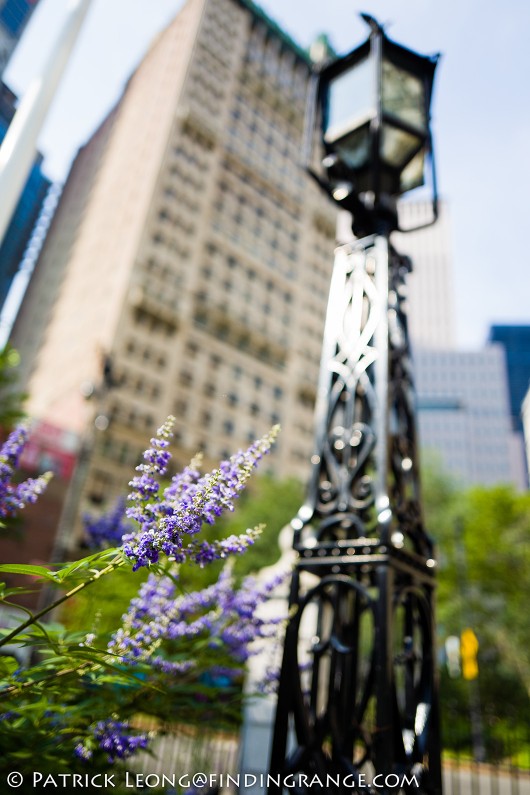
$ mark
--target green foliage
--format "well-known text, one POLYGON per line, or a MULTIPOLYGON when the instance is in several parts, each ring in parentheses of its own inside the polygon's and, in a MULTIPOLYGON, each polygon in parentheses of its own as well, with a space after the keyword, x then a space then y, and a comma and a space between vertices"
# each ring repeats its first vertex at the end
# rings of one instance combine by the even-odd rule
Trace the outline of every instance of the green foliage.
MULTIPOLYGON (((27 619, 14 629, 0 629, 0 647, 30 647, 34 662, 22 669, 12 656, 0 656, 0 673, 3 704, 0 725, 0 746, 4 752, 0 761, 0 773, 15 769, 27 773, 35 768, 35 748, 39 749, 39 771, 43 773, 87 772, 86 762, 72 755, 74 746, 91 738, 90 726, 113 715, 141 727, 146 718, 156 720, 161 731, 177 721, 192 726, 206 723, 212 728, 236 727, 239 723, 242 693, 240 680, 234 679, 221 689, 207 677, 213 666, 233 667, 233 660, 222 643, 214 643, 207 637, 185 637, 167 648, 172 661, 194 659, 195 668, 171 678, 140 661, 127 667, 107 650, 109 637, 121 624, 121 617, 146 574, 133 573, 120 550, 106 550, 54 570, 35 566, 3 565, 0 573, 24 573, 34 580, 50 584, 60 592, 53 604, 35 614, 26 609, 27 619), (61 606, 66 625, 40 622, 41 617, 61 606)), ((104 752, 96 748, 89 767, 91 774, 108 769, 109 763, 104 752)), ((13 592, 3 588, 3 605, 9 605, 13 592)), ((167 563, 158 570, 162 574, 173 564, 167 563)))
POLYGON ((23 401, 24 396, 17 390, 16 385, 18 376, 17 369, 20 363, 20 357, 17 351, 8 344, 3 350, 0 350, 0 429, 10 430, 16 422, 20 420, 24 415, 20 407, 23 401))
POLYGON ((74 596, 61 612, 60 617, 63 624, 72 631, 79 631, 83 630, 88 633, 95 633, 99 638, 108 640, 117 627, 121 625, 121 620, 131 600, 136 594, 141 584, 146 580, 148 573, 146 569, 132 572, 129 567, 122 567, 109 578, 103 577, 96 588, 84 589, 74 596))
MULTIPOLYGON (((237 727, 241 713, 243 668, 251 639, 259 638, 266 623, 248 611, 267 596, 266 588, 261 594, 248 583, 239 592, 226 572, 213 589, 196 594, 192 576, 184 577, 186 570, 198 569, 197 560, 191 555, 176 564, 174 548, 163 548, 140 573, 122 548, 105 549, 67 564, 43 566, 12 563, 0 565, 0 575, 25 576, 28 586, 17 590, 0 583, 0 601, 12 620, 18 610, 19 621, 15 628, 0 628, 0 688, 4 705, 0 723, 0 773, 14 769, 29 774, 35 767, 35 748, 39 749, 38 770, 43 774, 69 772, 105 771, 117 758, 124 759, 146 740, 137 733, 148 718, 161 732, 175 723, 216 729, 237 727), (14 603, 18 595, 36 590, 43 585, 47 604, 35 613, 14 603), (52 615, 62 623, 49 623, 52 615), (141 589, 148 573, 150 582, 141 589)), ((164 470, 169 418, 144 458, 142 487, 148 496, 140 495, 142 514, 149 499, 149 515, 160 509, 160 523, 152 525, 147 545, 168 517, 168 501, 158 506, 153 495, 158 488, 157 477, 164 470)), ((246 458, 238 459, 230 473, 234 493, 244 485, 255 463, 251 458, 259 449, 254 445, 246 458)), ((188 507, 187 519, 201 520, 200 509, 208 492, 208 483, 188 507)), ((221 538, 245 527, 252 510, 248 511, 235 525, 227 524, 221 532, 221 538)), ((233 540, 219 548, 223 557, 246 549, 233 540)), ((265 514, 275 523, 280 515, 278 501, 265 514)), ((219 529, 209 528, 212 541, 220 539, 219 529)), ((277 551, 257 560, 275 560, 277 551)))
MULTIPOLYGON (((439 562, 437 612, 440 647, 449 635, 459 636, 464 628, 471 627, 479 640, 478 664, 479 670, 478 683, 486 742, 490 753, 501 754, 507 750, 499 740, 500 735, 521 734, 530 710, 530 624, 527 617, 530 598, 530 493, 519 494, 510 486, 478 487, 463 490, 431 462, 423 475, 426 524, 436 542, 439 562)), ((450 727, 455 746, 470 741, 469 712, 470 683, 462 679, 450 679, 444 670, 442 676, 442 703, 443 725, 450 727)))

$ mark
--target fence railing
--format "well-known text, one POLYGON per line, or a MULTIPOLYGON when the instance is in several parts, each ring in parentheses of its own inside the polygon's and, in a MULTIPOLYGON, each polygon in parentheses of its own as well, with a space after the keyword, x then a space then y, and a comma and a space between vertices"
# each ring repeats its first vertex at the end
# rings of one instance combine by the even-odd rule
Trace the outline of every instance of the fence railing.
MULTIPOLYGON (((530 730, 526 741, 523 737, 509 736, 495 740, 495 744, 485 744, 486 760, 479 762, 474 760, 471 739, 459 734, 455 748, 450 748, 450 735, 446 732, 446 749, 443 755, 443 781, 444 795, 530 795, 530 730)), ((192 779, 195 773, 203 773, 210 777, 216 777, 217 782, 226 781, 227 776, 236 776, 239 769, 239 736, 232 733, 213 732, 206 727, 202 729, 178 726, 169 734, 158 736, 152 744, 153 755, 142 754, 134 763, 134 769, 147 775, 169 777, 177 781, 182 777, 192 779)), ((221 787, 221 792, 235 792, 234 785, 221 787)))
POLYGON ((188 789, 187 780, 192 781, 194 774, 203 774, 221 781, 221 774, 234 776, 238 771, 239 755, 239 736, 232 733, 222 732, 213 732, 207 726, 202 729, 179 726, 172 729, 171 733, 161 735, 156 737, 150 746, 153 755, 145 753, 138 755, 131 767, 147 776, 151 776, 153 780, 157 777, 166 776, 168 780, 182 781, 181 789, 188 789))
POLYGON ((473 762, 465 758, 456 757, 444 760, 443 767, 443 781, 444 795, 530 795, 530 771, 519 768, 509 763, 497 762, 493 764, 473 762))

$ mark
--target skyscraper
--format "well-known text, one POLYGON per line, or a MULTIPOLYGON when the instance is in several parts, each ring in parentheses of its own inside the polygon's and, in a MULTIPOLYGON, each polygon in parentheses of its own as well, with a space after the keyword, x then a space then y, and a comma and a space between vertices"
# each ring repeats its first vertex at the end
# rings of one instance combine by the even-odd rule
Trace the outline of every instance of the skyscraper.
POLYGON ((22 354, 30 415, 83 436, 91 454, 84 487, 84 504, 106 502, 124 490, 148 436, 169 412, 176 415, 177 464, 182 465, 199 449, 212 461, 247 443, 279 421, 284 425, 278 448, 267 464, 278 473, 305 476, 312 446, 312 416, 335 235, 335 208, 304 172, 299 163, 310 65, 306 54, 252 3, 241 0, 189 0, 171 25, 157 39, 128 84, 121 100, 81 151, 74 164, 11 338, 22 354), (109 425, 103 432, 92 431, 94 418, 100 428, 109 425))
POLYGON ((514 442, 518 447, 525 447, 526 477, 526 485, 528 485, 528 474, 530 470, 530 435, 528 394, 530 389, 530 325, 518 324, 495 324, 490 327, 489 341, 502 346, 506 359, 509 406, 514 442))
MULTIPOLYGON (((51 183, 44 174, 42 170, 42 156, 37 154, 10 223, 7 229, 3 240, 0 244, 0 311, 5 301, 14 277, 17 272, 23 256, 40 213, 51 183)), ((5 84, 0 81, 0 143, 4 138, 15 111, 16 97, 5 84)))
MULTIPOLYGON (((413 347, 422 349, 445 350, 453 349, 456 345, 453 274, 452 265, 451 232, 449 210, 446 203, 442 201, 439 204, 439 216, 435 224, 411 233, 394 235, 394 242, 399 252, 411 256, 413 269, 408 281, 409 305, 409 330, 413 347)), ((428 222, 432 217, 432 207, 430 201, 403 201, 400 205, 400 225, 404 228, 410 228, 428 222)))
POLYGON ((495 485, 501 483, 511 483, 521 488, 526 487, 522 446, 514 436, 510 424, 508 390, 504 352, 500 345, 491 345, 479 351, 444 350, 418 350, 415 355, 420 440, 424 451, 434 452, 446 471, 461 484, 495 485))
MULTIPOLYGON (((2 308, 29 241, 50 185, 42 170, 42 156, 36 156, 19 201, 0 247, 0 312, 2 308)), ((38 1, 39 0, 0 0, 0 78, 10 58, 38 1)), ((4 138, 16 110, 17 96, 0 80, 0 143, 4 138)))
POLYGON ((510 406, 510 412, 514 431, 522 432, 523 428, 522 415, 522 404, 530 384, 530 325, 516 324, 496 324, 491 326, 489 337, 489 341, 501 344, 505 352, 508 372, 508 382, 510 406))
POLYGON ((38 0, 0 0, 0 75, 2 74, 11 55, 17 44, 34 9, 37 4, 38 0))
MULTIPOLYGON (((411 256, 413 269, 408 282, 409 302, 409 327, 414 354, 420 443, 424 451, 435 452, 439 463, 449 473, 457 474, 460 485, 510 483, 525 489, 526 477, 520 436, 513 433, 509 419, 512 384, 519 377, 513 369, 514 357, 506 359, 502 349, 498 344, 474 351, 463 351, 457 348, 452 269, 451 238, 448 207, 441 201, 439 217, 435 224, 409 234, 396 235, 394 241, 398 249, 411 256)), ((433 217, 429 202, 405 201, 400 205, 400 224, 406 228, 424 223, 433 217)), ((523 335, 519 334, 517 361, 521 361, 523 335)))

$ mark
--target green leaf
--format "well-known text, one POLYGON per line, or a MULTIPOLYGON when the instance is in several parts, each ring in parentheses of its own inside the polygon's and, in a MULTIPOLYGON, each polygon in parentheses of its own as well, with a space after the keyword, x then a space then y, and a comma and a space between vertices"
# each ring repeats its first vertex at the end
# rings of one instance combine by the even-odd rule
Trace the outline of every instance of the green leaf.
POLYGON ((12 596, 15 595, 19 596, 23 594, 31 594, 37 592, 35 588, 31 588, 19 586, 14 587, 10 588, 5 587, 5 583, 0 583, 0 601, 9 604, 18 608, 19 605, 12 603, 7 602, 7 599, 12 596))
POLYGON ((0 677, 7 677, 11 675, 19 668, 20 664, 14 657, 6 656, 2 656, 0 659, 0 677))
POLYGON ((20 564, 16 564, 0 564, 0 573, 21 574, 42 578, 48 580, 55 580, 55 574, 47 568, 43 566, 20 564))

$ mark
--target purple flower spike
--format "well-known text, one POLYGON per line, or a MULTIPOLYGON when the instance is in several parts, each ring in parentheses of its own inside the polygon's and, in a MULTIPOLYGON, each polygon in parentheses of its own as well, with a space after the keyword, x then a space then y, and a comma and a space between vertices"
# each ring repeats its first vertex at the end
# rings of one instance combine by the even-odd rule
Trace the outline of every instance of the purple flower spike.
POLYGON ((159 487, 156 477, 165 474, 171 455, 167 449, 172 436, 175 420, 174 416, 169 416, 163 425, 158 429, 156 437, 151 439, 151 447, 146 450, 143 455, 144 462, 135 469, 142 474, 135 477, 129 484, 133 490, 129 497, 131 501, 142 506, 144 502, 158 495, 159 487))
MULTIPOLYGON (((98 722, 92 729, 93 736, 100 748, 107 753, 108 762, 112 763, 119 759, 125 759, 135 754, 138 750, 147 748, 149 737, 145 734, 132 734, 128 722, 108 720, 98 722)), ((90 760, 93 755, 92 749, 80 742, 73 751, 77 757, 86 761, 90 760)))
MULTIPOLYGON (((133 503, 126 511, 128 517, 134 519, 139 525, 139 530, 123 539, 125 555, 133 561, 133 570, 158 562, 161 554, 181 561, 192 556, 192 551, 199 552, 196 546, 192 550, 184 543, 186 536, 193 536, 199 533, 204 523, 212 524, 225 510, 234 510, 234 503, 263 455, 269 452, 279 430, 278 425, 244 452, 239 452, 226 461, 210 474, 200 477, 194 461, 182 475, 176 476, 160 498, 157 476, 166 472, 169 455, 167 448, 174 418, 170 417, 152 441, 152 446, 144 455, 144 463, 136 469, 142 473, 130 483, 134 490, 130 496, 133 503)), ((242 537, 231 539, 233 550, 228 542, 223 545, 203 545, 201 554, 196 561, 203 565, 211 560, 241 551, 253 542, 253 537, 242 537)))
POLYGON ((93 549, 101 549, 120 545, 124 536, 129 535, 131 531, 131 523, 126 521, 125 514, 125 501, 123 498, 118 500, 113 509, 99 517, 84 516, 83 520, 86 540, 89 547, 93 549))
MULTIPOLYGON (((151 664, 158 672, 183 675, 197 668, 197 659, 166 659, 161 653, 165 641, 173 642, 194 638, 206 639, 212 647, 222 645, 234 664, 224 670, 225 675, 229 669, 235 677, 240 675, 242 665, 252 653, 259 651, 258 641, 278 635, 278 624, 284 621, 284 617, 265 618, 260 615, 260 607, 269 597, 274 588, 285 579, 286 572, 260 585, 252 578, 247 578, 239 590, 235 590, 229 572, 225 569, 215 584, 205 589, 178 596, 175 581, 168 577, 159 577, 152 574, 140 589, 137 597, 131 601, 129 608, 123 619, 123 625, 114 635, 108 647, 109 652, 120 657, 123 663, 133 664, 139 661, 151 664)), ((218 665, 209 672, 215 676, 219 675, 218 665)))
POLYGON ((49 472, 37 478, 30 478, 18 484, 11 483, 14 471, 18 465, 21 454, 28 438, 28 431, 24 424, 18 426, 11 433, 8 438, 0 448, 0 519, 15 515, 18 510, 22 509, 27 505, 35 502, 40 494, 44 491, 52 475, 49 472))
POLYGON ((210 542, 191 542, 183 551, 183 556, 193 561, 202 567, 206 564, 218 559, 223 559, 235 554, 241 554, 254 544, 256 539, 260 534, 262 530, 262 525, 252 529, 248 529, 246 533, 238 535, 232 535, 227 538, 210 542))

